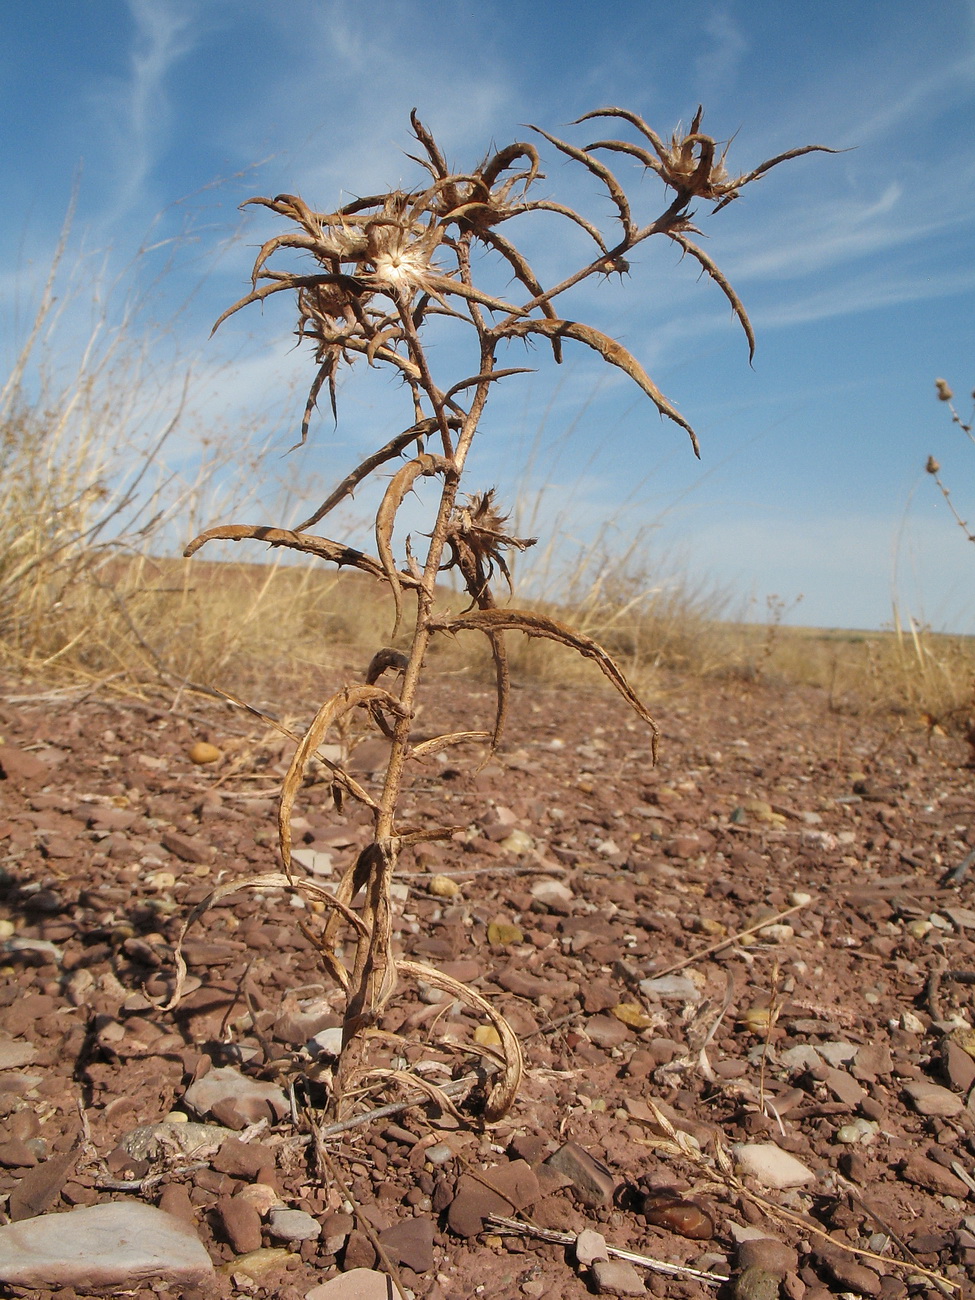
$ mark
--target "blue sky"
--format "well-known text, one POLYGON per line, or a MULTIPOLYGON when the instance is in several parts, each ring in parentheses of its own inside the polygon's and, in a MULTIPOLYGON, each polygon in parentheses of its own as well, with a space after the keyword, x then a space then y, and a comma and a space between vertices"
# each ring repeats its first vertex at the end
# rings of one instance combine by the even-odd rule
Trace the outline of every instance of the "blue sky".
MULTIPOLYGON (((703 461, 694 460, 683 432, 660 421, 644 396, 573 348, 558 371, 537 351, 538 374, 512 379, 487 418, 471 481, 538 504, 539 526, 583 545, 604 517, 622 546, 639 529, 650 533, 649 569, 663 581, 679 567, 735 592, 736 607, 761 618, 769 594, 789 605, 791 622, 873 628, 889 623, 892 605, 937 627, 975 632, 975 557, 922 468, 934 452, 964 514, 975 514, 974 455, 934 397, 934 377, 943 375, 965 401, 975 382, 975 11, 973 0, 665 3, 388 0, 368 6, 317 0, 35 0, 5 7, 0 77, 4 125, 0 344, 7 360, 77 184, 71 256, 103 250, 109 275, 123 270, 148 297, 147 318, 163 319, 185 301, 179 340, 198 377, 198 424, 185 432, 180 454, 191 460, 200 427, 247 427, 255 447, 269 430, 268 479, 287 473, 311 495, 411 420, 400 392, 374 375, 353 375, 340 390, 339 425, 317 420, 309 449, 281 462, 297 427, 309 359, 291 348, 291 309, 278 302, 236 318, 209 343, 209 323, 245 290, 254 248, 277 229, 271 213, 236 208, 248 194, 299 193, 325 211, 354 194, 414 182, 408 112, 415 106, 452 161, 465 168, 535 123, 585 145, 588 130, 566 124, 589 109, 616 103, 638 111, 664 136, 703 103, 705 129, 731 144, 730 170, 742 172, 783 149, 814 142, 849 151, 801 158, 770 173, 714 218, 698 207, 708 249, 740 293, 759 337, 754 367, 721 293, 667 249, 644 248, 627 283, 588 288, 573 307, 633 350, 701 436, 703 461), (147 242, 157 247, 132 268, 132 254, 147 242)), ((577 250, 552 237, 556 227, 528 236, 544 276, 577 250)), ((560 158, 543 149, 549 193, 590 201, 560 158)), ((621 168, 650 217, 663 208, 663 192, 621 168)), ((245 496, 246 484, 228 476, 227 493, 245 496)))

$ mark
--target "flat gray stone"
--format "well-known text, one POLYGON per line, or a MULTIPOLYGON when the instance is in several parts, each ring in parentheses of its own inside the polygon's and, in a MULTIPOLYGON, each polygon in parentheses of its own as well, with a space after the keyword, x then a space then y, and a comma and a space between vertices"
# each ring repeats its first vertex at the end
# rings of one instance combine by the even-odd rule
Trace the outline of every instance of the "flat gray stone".
POLYGON ((211 1070, 186 1090, 183 1100, 197 1115, 204 1116, 210 1114, 231 1129, 239 1130, 264 1118, 274 1123, 280 1120, 290 1111, 287 1099, 280 1087, 248 1078, 233 1067, 227 1066, 211 1070))
POLYGON ((965 1102, 963 1098, 941 1086, 927 1081, 918 1081, 905 1086, 904 1091, 909 1098, 915 1110, 922 1115, 932 1117, 953 1117, 965 1109, 965 1102))
POLYGON ((594 1262, 591 1270, 594 1283, 598 1294, 629 1297, 647 1295, 646 1288, 642 1278, 632 1264, 625 1260, 614 1259, 594 1262))
POLYGON ((53 1287, 95 1288, 125 1285, 144 1280, 163 1280, 185 1285, 197 1285, 212 1279, 214 1270, 208 1254, 194 1231, 185 1222, 156 1208, 135 1201, 105 1203, 64 1213, 44 1215, 0 1227, 0 1280, 9 1285, 30 1288, 53 1287))
POLYGON ((290 1242, 298 1242, 317 1239, 321 1234, 321 1225, 313 1216, 302 1210, 283 1208, 271 1209, 268 1219, 268 1228, 271 1235, 278 1240, 290 1242))
POLYGON ((639 987, 643 995, 661 1000, 675 1000, 687 1003, 698 1003, 701 999, 701 992, 689 977, 681 975, 670 975, 640 980, 639 987))
POLYGON ((753 1176, 766 1187, 778 1189, 797 1187, 809 1182, 815 1181, 816 1175, 796 1158, 773 1143, 737 1144, 733 1149, 736 1162, 742 1172, 753 1176))
POLYGON ((849 1063, 856 1057, 859 1049, 857 1045, 841 1041, 828 1041, 817 1044, 816 1050, 831 1066, 836 1067, 849 1063))
POLYGON ((0 1070, 17 1069, 33 1062, 37 1054, 37 1048, 31 1043, 24 1041, 2 1040, 0 1044, 0 1070))

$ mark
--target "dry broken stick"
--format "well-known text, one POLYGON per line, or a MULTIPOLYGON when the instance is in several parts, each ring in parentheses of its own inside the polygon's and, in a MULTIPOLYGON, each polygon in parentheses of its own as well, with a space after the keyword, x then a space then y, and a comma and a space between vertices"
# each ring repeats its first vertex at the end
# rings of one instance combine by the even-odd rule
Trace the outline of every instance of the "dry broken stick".
MULTIPOLYGON (((393 957, 391 884, 401 850, 419 834, 400 826, 398 809, 414 763, 433 753, 476 740, 496 749, 503 737, 510 690, 506 642, 512 632, 552 640, 592 660, 649 729, 648 758, 655 753, 657 725, 609 653, 585 635, 542 614, 499 606, 491 583, 509 577, 507 556, 535 542, 512 535, 491 488, 461 492, 468 458, 493 389, 525 369, 502 364, 502 352, 537 342, 549 346, 557 363, 566 345, 580 345, 633 380, 659 414, 686 430, 697 453, 694 430, 630 351, 603 330, 567 316, 563 296, 584 282, 627 272, 630 252, 657 235, 675 241, 729 301, 751 349, 755 340, 744 307, 715 261, 693 242, 691 202, 713 203, 717 211, 781 161, 822 147, 804 146, 733 177, 725 166, 727 149, 701 130, 702 110, 666 144, 641 117, 621 108, 605 108, 587 116, 609 118, 626 138, 580 147, 535 128, 536 134, 596 181, 616 216, 604 226, 566 205, 536 194, 541 162, 535 144, 520 140, 492 153, 468 172, 452 171, 430 131, 412 114, 421 174, 415 186, 355 200, 332 212, 316 211, 295 194, 249 200, 291 224, 263 244, 254 263, 250 291, 219 318, 283 292, 296 295, 299 339, 312 345, 316 369, 302 416, 300 443, 305 443, 318 397, 325 391, 336 414, 338 371, 360 359, 397 377, 409 398, 404 426, 351 470, 297 529, 234 523, 209 529, 187 546, 188 555, 210 541, 259 541, 343 566, 388 585, 393 602, 392 645, 375 649, 399 671, 396 687, 350 684, 327 700, 299 744, 284 783, 279 814, 279 845, 289 888, 308 892, 291 865, 291 814, 303 788, 305 771, 331 729, 355 713, 390 744, 385 773, 377 789, 367 790, 335 763, 329 765, 335 789, 364 805, 372 822, 372 842, 345 867, 317 939, 322 964, 346 993, 342 1054, 333 1105, 340 1112, 366 1065, 366 1030, 380 1019, 402 976, 436 982, 429 970, 393 957), (417 743, 412 731, 427 652, 433 639, 464 631, 484 637, 496 670, 494 720, 417 743), (541 214, 591 241, 579 263, 547 288, 508 232, 523 217, 541 214), (375 520, 376 555, 309 532, 371 474, 393 469, 375 520), (423 556, 396 535, 405 498, 425 481, 435 486, 436 498, 423 556), (634 181, 651 172, 665 188, 651 212, 640 218, 623 182, 597 154, 618 153, 634 181), (466 353, 453 377, 438 374, 444 348, 428 349, 424 337, 431 322, 440 337, 451 330, 466 353), (441 574, 456 570, 471 602, 460 615, 442 607, 441 574), (479 279, 482 274, 509 282, 503 298, 479 279), (302 256, 300 269, 278 268, 281 254, 302 256), (366 899, 360 914, 349 909, 360 890, 366 899), (351 938, 351 962, 341 948, 342 937, 351 938)), ((499 1119, 514 1101, 522 1068, 518 1038, 468 990, 449 988, 494 1020, 503 1044, 504 1066, 483 1107, 485 1120, 499 1119)), ((434 827, 424 837, 445 837, 451 828, 434 827)))
MULTIPOLYGON (((697 1281, 716 1286, 724 1285, 729 1281, 726 1276, 671 1263, 608 1245, 606 1251, 608 1255, 646 1268, 663 1275, 697 1281)), ((485 1222, 503 1234, 527 1236, 561 1245, 574 1246, 578 1235, 540 1227, 526 1222, 492 1214, 485 1217, 485 1222)))

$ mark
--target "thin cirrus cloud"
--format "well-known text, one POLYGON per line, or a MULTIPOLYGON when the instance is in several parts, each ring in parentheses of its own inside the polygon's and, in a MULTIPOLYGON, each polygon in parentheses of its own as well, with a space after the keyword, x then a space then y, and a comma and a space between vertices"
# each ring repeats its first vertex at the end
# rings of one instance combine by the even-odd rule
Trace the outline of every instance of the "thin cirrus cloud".
POLYGON ((150 184, 172 130, 174 115, 168 84, 175 67, 192 53, 200 34, 195 8, 165 0, 126 0, 133 33, 124 74, 105 81, 92 91, 96 142, 106 149, 106 161, 114 181, 107 189, 109 200, 95 216, 96 229, 107 237, 122 223, 143 214, 146 203, 151 201, 150 184))

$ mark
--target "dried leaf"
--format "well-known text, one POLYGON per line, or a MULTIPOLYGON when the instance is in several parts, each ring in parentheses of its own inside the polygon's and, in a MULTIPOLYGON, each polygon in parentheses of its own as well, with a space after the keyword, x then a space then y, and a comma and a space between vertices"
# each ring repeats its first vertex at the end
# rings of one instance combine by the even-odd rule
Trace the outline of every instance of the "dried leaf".
POLYGON ((286 873, 291 873, 291 813, 297 793, 301 786, 306 763, 319 747, 328 729, 337 719, 356 707, 376 703, 398 716, 403 716, 404 710, 399 700, 388 692, 376 686, 350 686, 343 689, 328 699, 321 707, 297 747, 283 782, 278 812, 278 822, 280 849, 286 873))
POLYGON ((694 430, 656 386, 635 357, 617 341, 589 326, 566 320, 533 320, 512 321, 504 326, 504 336, 509 337, 539 334, 549 337, 568 337, 584 343, 602 355, 605 360, 623 370, 649 396, 660 413, 679 425, 689 434, 695 454, 700 458, 700 449, 694 430))
POLYGON ((484 1118, 489 1122, 496 1122, 506 1114, 515 1100, 523 1072, 523 1057, 518 1039, 504 1017, 484 998, 472 989, 438 970, 412 961, 400 960, 395 964, 401 973, 439 988, 466 1002, 482 1013, 492 1024, 500 1037, 504 1063, 501 1078, 493 1085, 484 1107, 484 1118))
POLYGON ((435 620, 430 626, 444 632, 453 633, 468 629, 481 631, 486 634, 499 630, 520 631, 529 636, 542 636, 568 646, 596 663, 607 678, 641 718, 652 730, 652 758, 656 759, 658 727, 648 710, 627 682, 622 672, 607 651, 592 639, 540 613, 509 608, 499 609, 473 610, 455 617, 435 620))
POLYGON ((392 535, 397 513, 405 497, 419 477, 446 474, 450 468, 450 464, 445 458, 428 453, 423 453, 402 467, 390 481, 377 512, 375 533, 382 569, 392 591, 396 615, 391 638, 395 639, 402 617, 402 591, 403 575, 397 570, 392 553, 392 535))

